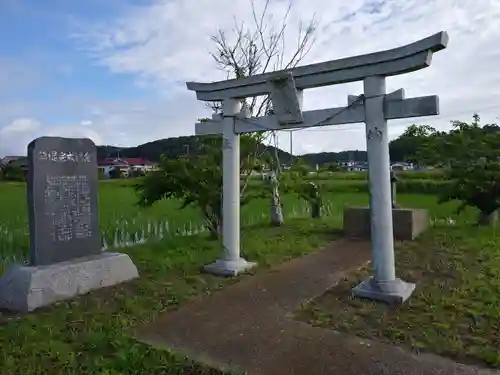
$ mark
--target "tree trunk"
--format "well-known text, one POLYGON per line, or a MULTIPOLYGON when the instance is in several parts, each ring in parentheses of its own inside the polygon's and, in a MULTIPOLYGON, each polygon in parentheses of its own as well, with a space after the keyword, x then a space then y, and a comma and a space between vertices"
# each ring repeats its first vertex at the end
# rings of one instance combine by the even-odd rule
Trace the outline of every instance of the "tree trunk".
POLYGON ((204 211, 206 225, 204 226, 208 229, 209 233, 209 238, 212 240, 218 240, 222 235, 222 219, 210 214, 206 211, 204 211))
POLYGON ((283 225, 284 221, 283 216, 281 204, 276 204, 273 200, 271 207, 271 214, 270 219, 272 227, 273 226, 279 226, 283 225))
POLYGON ((319 202, 311 202, 311 217, 315 219, 320 218, 321 218, 321 203, 319 202))
POLYGON ((283 217, 282 208, 279 190, 279 185, 278 180, 276 176, 276 172, 274 170, 270 177, 270 186, 272 190, 271 204, 270 211, 270 224, 273 226, 279 226, 283 225, 284 221, 283 217))
POLYGON ((272 226, 279 226, 283 225, 284 221, 283 216, 282 209, 279 192, 277 185, 273 185, 273 194, 271 200, 270 221, 272 226))
POLYGON ((498 220, 498 211, 495 211, 491 213, 480 212, 478 216, 477 224, 481 226, 495 226, 498 220))

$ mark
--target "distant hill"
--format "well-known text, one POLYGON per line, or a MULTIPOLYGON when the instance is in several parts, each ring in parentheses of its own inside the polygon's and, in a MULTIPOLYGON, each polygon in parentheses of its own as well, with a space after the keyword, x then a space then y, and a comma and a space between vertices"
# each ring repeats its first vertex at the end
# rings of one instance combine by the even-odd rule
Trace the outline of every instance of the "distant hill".
MULTIPOLYGON (((153 162, 159 162, 162 155, 172 158, 188 153, 197 153, 197 136, 181 136, 183 137, 161 139, 143 144, 133 147, 118 147, 110 145, 102 145, 97 147, 98 160, 117 157, 128 158, 144 158, 153 162)), ((297 156, 293 156, 289 153, 278 148, 276 148, 280 160, 282 164, 289 164, 292 158, 299 157, 312 166, 339 161, 367 161, 366 151, 351 151, 333 152, 311 153, 297 156)), ((261 144, 259 152, 267 151, 274 155, 275 147, 267 145, 261 144)), ((25 156, 21 157, 6 157, 5 161, 9 158, 26 160, 25 156)))
MULTIPOLYGON (((125 158, 144 158, 154 162, 160 161, 161 155, 172 158, 188 153, 195 153, 198 151, 197 146, 197 136, 182 136, 182 137, 162 139, 140 145, 135 147, 123 148, 108 145, 98 146, 98 160, 110 157, 115 157, 119 156, 125 158)), ((277 149, 279 160, 284 164, 288 163, 291 159, 290 153, 277 149)), ((274 146, 267 146, 262 144, 260 152, 266 150, 274 153, 274 146)))

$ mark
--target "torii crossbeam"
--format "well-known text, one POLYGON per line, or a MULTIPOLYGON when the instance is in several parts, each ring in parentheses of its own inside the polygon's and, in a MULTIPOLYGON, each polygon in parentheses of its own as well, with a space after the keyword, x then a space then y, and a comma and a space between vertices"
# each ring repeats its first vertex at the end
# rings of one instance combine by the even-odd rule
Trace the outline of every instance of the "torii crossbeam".
POLYGON ((395 275, 388 129, 386 120, 439 114, 438 96, 426 96, 406 99, 402 88, 386 95, 385 77, 408 73, 430 66, 432 54, 447 47, 448 39, 447 32, 441 32, 422 40, 394 49, 278 71, 237 79, 208 83, 187 82, 187 88, 195 92, 199 101, 223 101, 223 115, 213 115, 212 120, 196 124, 196 135, 222 134, 224 138, 223 159, 223 258, 205 267, 208 272, 225 275, 236 275, 256 265, 240 257, 240 151, 239 134, 245 133, 365 122, 369 171, 372 252, 374 276, 353 289, 355 295, 374 298, 386 294, 399 296, 403 301, 411 295, 415 286, 398 279, 395 275), (346 107, 307 111, 302 111, 302 94, 304 89, 340 84, 363 80, 365 92, 359 96, 348 95, 346 107), (241 109, 241 99, 269 94, 275 110, 275 115, 250 118, 241 109))

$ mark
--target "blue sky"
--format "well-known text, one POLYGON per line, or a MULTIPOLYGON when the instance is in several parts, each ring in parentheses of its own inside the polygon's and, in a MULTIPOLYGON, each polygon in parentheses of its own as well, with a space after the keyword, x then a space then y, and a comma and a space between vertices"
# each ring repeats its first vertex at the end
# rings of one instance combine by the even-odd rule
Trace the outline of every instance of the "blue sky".
POLYGON ((147 99, 152 93, 134 85, 135 77, 131 74, 114 74, 82 51, 82 47, 76 43, 72 36, 77 27, 86 23, 105 19, 117 14, 122 7, 113 1, 102 1, 50 0, 46 1, 26 0, 1 0, 0 5, 0 33, 5 36, 0 45, 0 61, 7 66, 7 71, 20 77, 9 77, 9 81, 14 81, 7 93, 2 90, 2 100, 27 102, 33 104, 31 115, 43 122, 58 124, 78 122, 82 120, 80 113, 70 108, 66 109, 56 104, 63 99, 74 98, 101 100, 147 99), (16 84, 17 79, 21 80, 16 84))
MULTIPOLYGON (((184 86, 187 80, 211 81, 224 78, 209 55, 214 46, 210 38, 219 28, 231 33, 235 17, 251 26, 252 19, 248 0, 218 0, 218 7, 210 0, 0 0, 0 11, 0 155, 25 153, 27 143, 40 135, 89 136, 97 143, 129 146, 160 138, 193 134, 196 118, 207 115, 206 110, 184 86)), ((388 89, 405 88, 407 96, 439 94, 441 101, 441 116, 425 119, 391 121, 391 137, 398 136, 411 122, 426 123, 446 130, 451 119, 469 119, 476 110, 486 122, 499 121, 500 84, 500 0, 308 0, 294 0, 286 36, 287 46, 293 45, 301 18, 306 20, 316 14, 320 24, 316 43, 304 63, 317 62, 399 46, 443 30, 450 33, 450 47, 436 55, 430 68, 388 80, 388 89)), ((362 123, 350 126, 302 131, 296 142, 294 152, 336 151, 348 148, 365 149, 362 123)), ((305 92, 306 110, 345 105, 347 95, 361 93, 361 84, 356 83, 305 92)), ((288 3, 282 0, 272 0, 270 11, 279 21, 288 3)), ((287 150, 289 140, 287 135, 280 138, 280 145, 287 150)), ((256 0, 257 6, 261 6, 264 0, 256 0)))

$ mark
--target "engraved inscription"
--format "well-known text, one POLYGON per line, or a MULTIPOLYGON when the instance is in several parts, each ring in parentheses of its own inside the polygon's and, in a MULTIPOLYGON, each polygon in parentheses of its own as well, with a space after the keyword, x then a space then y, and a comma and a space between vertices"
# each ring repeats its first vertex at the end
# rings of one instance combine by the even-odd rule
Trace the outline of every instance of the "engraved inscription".
POLYGON ((37 155, 38 160, 43 161, 53 162, 60 163, 70 162, 77 163, 91 163, 91 158, 89 152, 76 152, 54 151, 39 151, 37 155))
POLYGON ((84 175, 72 176, 65 175, 57 176, 51 176, 46 176, 45 193, 45 206, 46 210, 45 214, 50 223, 52 240, 55 242, 66 242, 76 239, 84 239, 92 236, 92 218, 90 188, 89 184, 88 177, 84 175))

